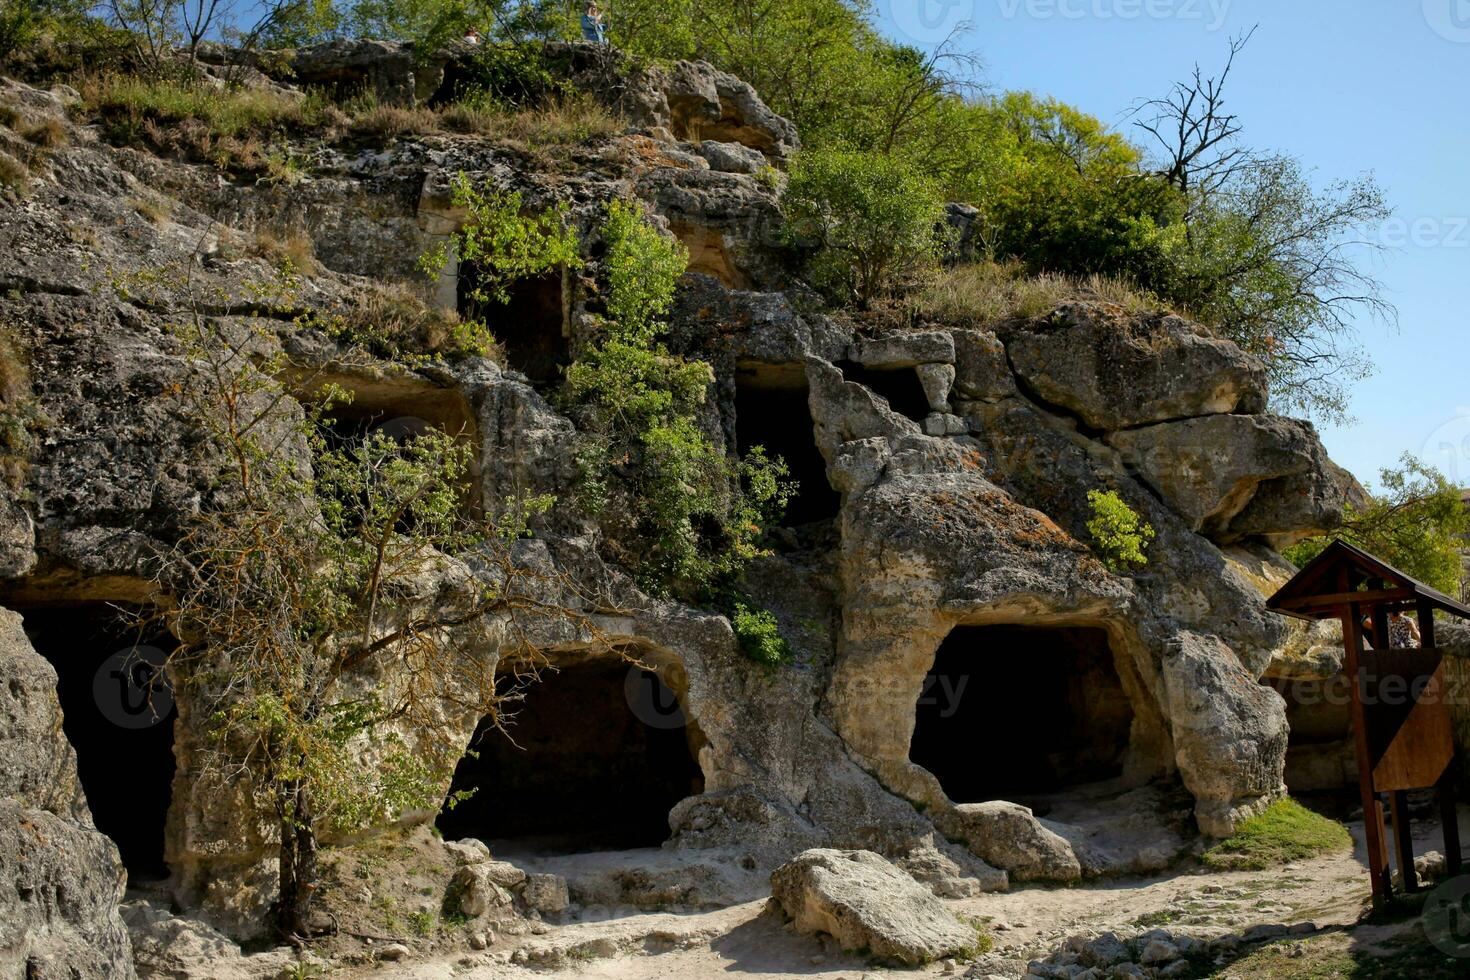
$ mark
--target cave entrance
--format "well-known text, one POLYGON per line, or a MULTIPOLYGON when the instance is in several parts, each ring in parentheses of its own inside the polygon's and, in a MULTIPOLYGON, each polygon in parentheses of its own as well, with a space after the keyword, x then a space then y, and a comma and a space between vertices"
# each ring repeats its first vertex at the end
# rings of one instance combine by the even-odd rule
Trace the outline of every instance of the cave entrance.
POLYGON ((139 610, 98 602, 21 609, 24 629, 32 645, 56 669, 65 736, 75 750, 79 778, 97 829, 114 839, 132 883, 164 880, 170 875, 165 860, 165 828, 175 770, 173 747, 176 710, 161 667, 178 643, 164 631, 140 633, 132 618, 139 610))
POLYGON ((1056 794, 1071 787, 1122 777, 1135 712, 1119 678, 1107 633, 1099 628, 997 625, 956 627, 940 646, 918 702, 909 760, 937 776, 947 796, 958 804, 1002 799, 1019 803, 1056 794))
POLYGON ((741 368, 736 375, 736 427, 738 451, 743 455, 756 446, 763 446, 769 456, 780 456, 789 467, 789 479, 796 483, 797 490, 789 501, 782 522, 782 526, 793 527, 834 520, 840 511, 841 495, 828 482, 826 463, 817 446, 804 367, 793 364, 789 370, 741 368))
POLYGON ((1346 675, 1339 673, 1325 680, 1313 679, 1266 678, 1261 682, 1279 693, 1285 702, 1289 734, 1284 780, 1292 795, 1312 793, 1335 794, 1346 790, 1356 795, 1358 776, 1352 735, 1349 685, 1346 675))
POLYGON ((915 369, 910 367, 886 369, 869 368, 851 361, 844 361, 837 365, 846 381, 860 383, 882 398, 886 400, 891 410, 921 424, 931 411, 927 395, 915 369))
POLYGON ((697 729, 686 722, 677 698, 654 673, 617 658, 599 657, 563 665, 527 688, 506 735, 482 721, 454 775, 449 795, 472 790, 474 795, 441 812, 435 824, 447 839, 477 838, 543 853, 569 853, 659 846, 669 837, 668 811, 679 801, 703 791, 703 776, 695 757, 700 739, 697 729))
POLYGON ((468 260, 459 266, 457 308, 462 316, 484 322, 503 350, 507 364, 538 384, 556 382, 571 360, 562 271, 556 271, 517 280, 508 286, 509 302, 479 302, 470 295, 479 279, 476 263, 468 260))

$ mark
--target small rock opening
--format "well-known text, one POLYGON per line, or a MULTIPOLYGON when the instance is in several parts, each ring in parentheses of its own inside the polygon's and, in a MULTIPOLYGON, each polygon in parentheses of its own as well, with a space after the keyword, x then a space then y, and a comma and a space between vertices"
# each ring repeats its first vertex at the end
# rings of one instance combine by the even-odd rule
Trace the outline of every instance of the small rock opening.
POLYGON ((928 399, 917 373, 913 368, 880 369, 870 368, 848 360, 837 364, 846 381, 862 384, 887 402, 891 410, 916 422, 922 422, 931 411, 928 399))
POLYGON ((564 297, 563 275, 559 270, 518 280, 507 287, 509 297, 506 303, 477 301, 470 294, 479 278, 475 262, 463 262, 459 268, 457 302, 460 316, 485 322, 503 350, 507 364, 538 384, 555 382, 572 359, 564 297))
MULTIPOLYGON (((418 376, 365 377, 349 374, 304 370, 293 374, 288 380, 296 397, 304 402, 320 400, 327 385, 337 385, 353 394, 349 402, 333 405, 326 414, 328 444, 336 449, 361 444, 371 435, 379 432, 401 444, 435 429, 475 445, 478 430, 473 411, 466 398, 456 389, 440 387, 418 376)), ((474 490, 479 479, 479 454, 471 453, 464 494, 465 506, 471 512, 478 512, 481 505, 474 490)))
POLYGON ((670 836, 668 813, 677 802, 703 791, 703 775, 695 758, 703 737, 684 714, 677 697, 657 674, 617 658, 599 657, 563 665, 527 688, 506 736, 486 720, 480 724, 454 774, 449 795, 472 790, 474 795, 441 812, 435 824, 446 839, 476 838, 538 853, 558 854, 659 846, 670 836))
POLYGON ((840 511, 841 497, 828 480, 825 460, 817 446, 804 368, 796 364, 791 371, 740 369, 736 377, 736 421, 737 447, 742 456, 756 446, 763 446, 769 456, 780 456, 789 467, 789 477, 799 487, 788 503, 782 522, 783 526, 794 527, 834 520, 840 511))
POLYGON ((96 826, 116 843, 131 883, 160 881, 170 876, 165 857, 165 829, 175 771, 174 726, 177 712, 161 668, 178 643, 165 631, 140 632, 131 617, 139 611, 101 602, 21 608, 24 629, 32 645, 56 669, 65 736, 75 750, 78 775, 96 826))
POLYGON ((956 627, 941 644, 916 705, 916 720, 909 760, 935 774, 949 799, 957 803, 1006 800, 1025 804, 1078 785, 1102 782, 1123 776, 1135 712, 1118 675, 1107 633, 1102 628, 989 625, 956 627))

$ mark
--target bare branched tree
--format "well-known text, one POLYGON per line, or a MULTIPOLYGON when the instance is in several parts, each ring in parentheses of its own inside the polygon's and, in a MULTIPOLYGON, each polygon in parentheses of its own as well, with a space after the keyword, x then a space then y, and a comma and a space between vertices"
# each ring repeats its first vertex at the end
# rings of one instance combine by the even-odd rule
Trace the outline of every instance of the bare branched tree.
POLYGON ((1206 77, 1197 63, 1189 80, 1177 82, 1166 97, 1145 101, 1134 108, 1133 114, 1148 116, 1135 122, 1136 127, 1149 134, 1158 147, 1162 159, 1158 174, 1189 201, 1204 201, 1252 164, 1250 151, 1236 141, 1242 128, 1237 116, 1226 109, 1225 88, 1237 57, 1255 34, 1255 26, 1250 31, 1231 39, 1227 61, 1218 76, 1206 77))

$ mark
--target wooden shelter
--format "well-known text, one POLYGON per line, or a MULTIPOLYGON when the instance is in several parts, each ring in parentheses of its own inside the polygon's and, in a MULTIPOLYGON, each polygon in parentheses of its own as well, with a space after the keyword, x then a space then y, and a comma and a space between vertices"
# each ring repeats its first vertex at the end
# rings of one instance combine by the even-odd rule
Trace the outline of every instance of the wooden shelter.
POLYGON ((1408 790, 1437 788, 1441 807, 1446 857, 1450 874, 1459 873, 1462 861, 1453 784, 1454 745, 1445 689, 1442 655, 1435 647, 1435 611, 1470 619, 1470 608, 1349 544, 1337 540, 1267 601, 1270 610, 1303 619, 1341 619, 1345 651, 1344 672, 1351 680, 1351 713, 1374 901, 1380 904, 1393 893, 1384 818, 1385 801, 1391 816, 1396 858, 1405 892, 1418 891, 1407 800, 1408 790), (1391 646, 1390 616, 1410 612, 1417 618, 1421 641, 1418 649, 1391 646))

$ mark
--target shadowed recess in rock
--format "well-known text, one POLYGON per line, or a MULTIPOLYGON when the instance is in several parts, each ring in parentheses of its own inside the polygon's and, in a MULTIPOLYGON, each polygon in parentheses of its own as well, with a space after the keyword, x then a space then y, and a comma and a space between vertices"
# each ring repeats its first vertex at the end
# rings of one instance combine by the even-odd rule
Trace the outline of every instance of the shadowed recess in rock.
POLYGON ((1288 789, 1294 796, 1305 792, 1342 790, 1357 787, 1356 759, 1353 748, 1348 684, 1345 675, 1338 674, 1325 680, 1270 678, 1261 681, 1281 695, 1286 704, 1287 719, 1290 730, 1284 777, 1288 789))
POLYGON ((685 724, 675 696, 651 673, 620 660, 598 659, 549 672, 529 688, 506 735, 483 722, 456 770, 450 792, 474 791, 472 796, 441 812, 435 824, 447 839, 516 840, 520 845, 551 853, 657 846, 669 837, 668 812, 680 800, 703 791, 703 776, 692 754, 693 729, 685 724))
POLYGON ((173 751, 175 711, 172 697, 156 668, 178 644, 168 633, 141 633, 129 620, 130 613, 105 602, 21 609, 26 633, 35 649, 49 661, 57 673, 64 732, 76 752, 78 774, 97 828, 115 841, 131 881, 158 880, 169 876, 164 857, 165 828, 175 768, 173 751))
POLYGON ((916 707, 916 725, 910 751, 910 760, 936 775, 949 798, 958 803, 1000 800, 1025 803, 1028 796, 1050 793, 1069 786, 1120 777, 1134 713, 1118 677, 1106 633, 1102 629, 1007 626, 957 627, 941 645, 916 707))
POLYGON ((736 382, 737 443, 740 453, 745 454, 754 446, 764 446, 768 456, 780 456, 789 467, 789 478, 798 485, 798 490, 789 501, 782 522, 783 526, 796 527, 816 522, 833 520, 838 516, 841 498, 828 481, 825 461, 817 448, 808 400, 810 391, 803 382, 799 387, 775 385, 741 375, 736 382))
POLYGON ((931 411, 927 396, 916 371, 912 368, 879 369, 869 368, 851 361, 844 361, 837 365, 846 381, 862 384, 887 402, 891 410, 916 422, 922 422, 931 411))
POLYGON ((563 285, 561 272, 552 272, 515 281, 508 286, 509 302, 476 302, 469 294, 478 278, 474 262, 465 262, 460 267, 458 285, 458 309, 462 316, 483 321, 501 346, 509 367, 523 373, 535 383, 549 383, 559 380, 563 368, 570 363, 570 345, 564 329, 563 285))

